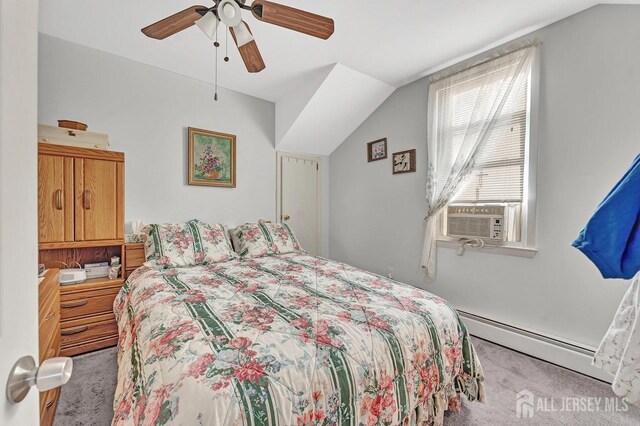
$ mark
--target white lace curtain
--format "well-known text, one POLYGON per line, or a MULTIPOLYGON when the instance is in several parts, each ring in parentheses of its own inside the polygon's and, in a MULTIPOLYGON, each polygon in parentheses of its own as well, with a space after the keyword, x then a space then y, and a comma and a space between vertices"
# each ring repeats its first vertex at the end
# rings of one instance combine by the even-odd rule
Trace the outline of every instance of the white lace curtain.
POLYGON ((434 280, 436 271, 437 217, 452 199, 470 174, 474 169, 476 155, 489 138, 497 123, 510 120, 513 110, 510 106, 516 104, 516 98, 528 78, 536 46, 524 47, 445 77, 436 76, 430 84, 428 103, 428 131, 427 135, 428 157, 426 199, 427 205, 423 252, 421 264, 425 271, 427 280, 434 280))

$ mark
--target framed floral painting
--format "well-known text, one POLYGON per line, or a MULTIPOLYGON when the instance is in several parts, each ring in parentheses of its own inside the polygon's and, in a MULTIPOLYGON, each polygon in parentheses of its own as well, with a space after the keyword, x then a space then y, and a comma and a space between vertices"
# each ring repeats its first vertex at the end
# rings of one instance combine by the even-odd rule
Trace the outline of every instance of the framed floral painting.
POLYGON ((188 127, 188 153, 189 185, 214 186, 235 188, 236 184, 236 135, 221 133, 188 127))

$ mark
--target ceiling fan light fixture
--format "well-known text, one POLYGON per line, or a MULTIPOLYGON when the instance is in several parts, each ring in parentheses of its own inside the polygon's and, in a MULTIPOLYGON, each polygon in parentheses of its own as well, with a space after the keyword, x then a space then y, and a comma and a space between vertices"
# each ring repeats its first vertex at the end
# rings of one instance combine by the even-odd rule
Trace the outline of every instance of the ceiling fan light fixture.
POLYGON ((219 19, 228 27, 232 28, 240 24, 242 18, 241 13, 241 8, 235 0, 221 0, 217 7, 218 15, 219 19))
POLYGON ((217 17, 213 12, 209 11, 203 17, 194 22, 202 31, 208 37, 213 40, 214 39, 219 21, 217 17))
POLYGON ((254 38, 245 23, 241 22, 241 24, 233 28, 235 40, 238 47, 244 46, 244 45, 249 43, 254 40, 254 38))

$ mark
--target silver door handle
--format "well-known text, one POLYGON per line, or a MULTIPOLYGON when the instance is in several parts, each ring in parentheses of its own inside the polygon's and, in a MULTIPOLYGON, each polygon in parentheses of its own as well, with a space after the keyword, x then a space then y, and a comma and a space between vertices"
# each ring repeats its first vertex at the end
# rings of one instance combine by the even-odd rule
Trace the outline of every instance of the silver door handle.
POLYGON ((63 385, 67 383, 71 376, 73 368, 73 362, 71 358, 67 357, 57 357, 44 360, 39 367, 36 367, 34 358, 30 356, 23 356, 14 365, 9 376, 6 389, 7 398, 12 404, 16 404, 22 401, 26 396, 33 385, 37 387, 40 393, 63 385))

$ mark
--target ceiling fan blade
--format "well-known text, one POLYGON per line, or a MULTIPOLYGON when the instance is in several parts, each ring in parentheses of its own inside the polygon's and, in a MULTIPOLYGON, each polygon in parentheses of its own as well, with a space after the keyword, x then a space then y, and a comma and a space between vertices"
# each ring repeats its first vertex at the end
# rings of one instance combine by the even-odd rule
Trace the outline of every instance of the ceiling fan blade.
POLYGON ((333 19, 265 0, 257 0, 252 3, 251 8, 253 15, 259 20, 326 40, 334 33, 334 23, 333 19))
POLYGON ((200 19, 203 15, 199 11, 206 13, 209 9, 205 6, 197 5, 188 8, 182 11, 161 20, 146 27, 141 30, 145 35, 151 38, 162 40, 193 25, 196 20, 200 19))
POLYGON ((266 67, 258 47, 246 22, 242 21, 239 25, 238 25, 229 29, 247 69, 251 73, 256 73, 261 71, 266 68, 266 67))

